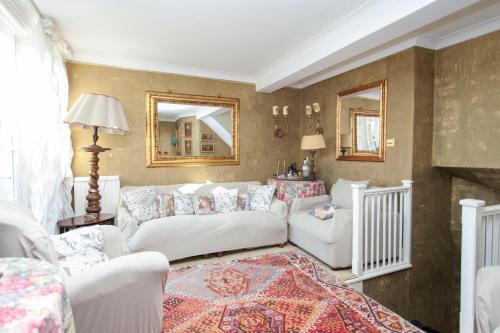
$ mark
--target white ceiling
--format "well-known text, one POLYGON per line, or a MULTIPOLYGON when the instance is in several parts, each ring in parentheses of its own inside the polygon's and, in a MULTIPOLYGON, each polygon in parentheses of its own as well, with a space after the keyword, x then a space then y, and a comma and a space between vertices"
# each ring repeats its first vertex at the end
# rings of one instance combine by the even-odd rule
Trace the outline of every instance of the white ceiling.
POLYGON ((72 60, 129 68, 207 77, 244 82, 255 83, 258 90, 270 92, 285 86, 303 87, 328 77, 414 45, 439 48, 500 28, 500 2, 495 0, 260 0, 73 0, 33 0, 42 14, 54 20, 72 49, 72 60))

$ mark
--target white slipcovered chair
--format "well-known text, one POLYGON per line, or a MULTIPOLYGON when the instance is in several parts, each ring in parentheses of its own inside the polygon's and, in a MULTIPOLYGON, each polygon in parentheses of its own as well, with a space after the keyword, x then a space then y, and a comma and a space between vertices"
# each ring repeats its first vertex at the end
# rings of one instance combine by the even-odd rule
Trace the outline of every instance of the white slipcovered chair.
POLYGON ((345 268, 351 266, 352 260, 352 223, 353 219, 352 208, 352 184, 363 184, 368 185, 368 181, 350 181, 339 178, 337 182, 333 185, 330 192, 331 196, 325 195, 307 198, 301 198, 295 199, 290 209, 289 216, 289 241, 315 256, 333 268, 338 269, 345 268), (335 216, 329 219, 321 220, 309 214, 309 210, 321 204, 329 203, 332 202, 338 207, 335 211, 335 216))
MULTIPOLYGON (((160 332, 162 327, 163 313, 163 292, 170 264, 163 254, 155 252, 128 254, 126 243, 119 229, 113 226, 99 226, 104 240, 104 253, 109 259, 77 274, 65 277, 65 286, 69 296, 74 318, 76 331, 80 333, 93 332, 160 332)), ((61 257, 56 252, 51 238, 35 220, 30 210, 17 203, 0 203, 0 257, 28 257, 47 261, 57 266, 61 257)))

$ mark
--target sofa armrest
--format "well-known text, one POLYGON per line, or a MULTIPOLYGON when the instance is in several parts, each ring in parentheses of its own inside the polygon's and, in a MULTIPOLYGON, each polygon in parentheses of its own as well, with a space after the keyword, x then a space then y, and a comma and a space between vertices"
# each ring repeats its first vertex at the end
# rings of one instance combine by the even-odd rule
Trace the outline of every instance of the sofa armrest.
POLYGON ((70 277, 66 281, 66 287, 71 303, 77 332, 160 332, 162 327, 163 311, 163 293, 169 269, 169 263, 165 256, 157 252, 143 252, 116 258, 96 266, 92 269, 70 277))
POLYGON ((140 221, 133 217, 130 213, 126 208, 122 206, 118 206, 117 213, 117 225, 123 234, 126 239, 128 239, 132 237, 138 229, 140 221))
POLYGON ((326 195, 320 195, 322 196, 317 196, 306 198, 295 198, 291 206, 289 214, 291 216, 301 211, 310 209, 320 204, 326 203, 330 202, 330 196, 326 195))
POLYGON ((101 232, 103 233, 104 243, 104 251, 109 258, 113 258, 122 256, 128 254, 128 249, 125 238, 119 228, 115 226, 109 225, 100 225, 101 232))
POLYGON ((283 201, 273 198, 270 211, 271 213, 281 219, 286 219, 288 213, 288 209, 287 204, 283 201))

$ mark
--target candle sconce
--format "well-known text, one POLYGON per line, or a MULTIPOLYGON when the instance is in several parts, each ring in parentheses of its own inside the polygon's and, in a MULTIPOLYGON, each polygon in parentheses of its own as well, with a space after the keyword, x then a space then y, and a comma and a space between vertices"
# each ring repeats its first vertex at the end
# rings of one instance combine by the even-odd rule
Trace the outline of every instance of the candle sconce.
POLYGON ((277 106, 273 106, 272 111, 273 109, 274 127, 274 135, 275 137, 280 138, 284 137, 285 135, 288 131, 288 122, 287 124, 288 111, 289 107, 287 106, 283 106, 283 118, 284 128, 280 128, 278 124, 279 120, 279 107, 277 106))
POLYGON ((312 124, 312 115, 313 111, 314 111, 316 123, 315 132, 313 133, 318 134, 323 134, 323 129, 320 125, 320 113, 321 109, 319 103, 313 103, 312 106, 308 105, 305 108, 307 123, 306 125, 308 132, 312 132, 311 128, 312 124))

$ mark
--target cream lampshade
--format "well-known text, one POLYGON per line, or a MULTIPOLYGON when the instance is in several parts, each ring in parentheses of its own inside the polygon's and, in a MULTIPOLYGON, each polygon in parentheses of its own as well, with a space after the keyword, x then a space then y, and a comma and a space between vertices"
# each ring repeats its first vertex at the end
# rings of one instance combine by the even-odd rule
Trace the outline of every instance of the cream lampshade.
POLYGON ((93 219, 97 217, 101 210, 100 202, 101 196, 99 192, 98 180, 99 176, 98 171, 99 153, 110 150, 97 145, 98 137, 98 131, 122 135, 131 133, 119 99, 104 95, 89 93, 84 93, 78 99, 66 116, 64 122, 76 127, 93 129, 93 144, 82 149, 93 154, 90 160, 91 164, 89 186, 90 188, 87 197, 86 219, 93 219))
POLYGON ((309 135, 303 136, 301 144, 301 150, 308 150, 311 155, 311 179, 314 180, 316 179, 315 166, 315 155, 317 150, 327 148, 322 134, 316 134, 314 135, 309 135))
POLYGON ((352 148, 352 136, 349 134, 341 134, 340 139, 340 146, 343 157, 348 150, 350 148, 352 148))

